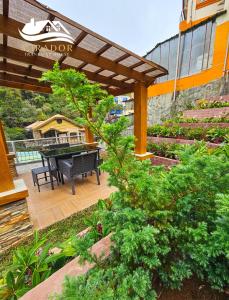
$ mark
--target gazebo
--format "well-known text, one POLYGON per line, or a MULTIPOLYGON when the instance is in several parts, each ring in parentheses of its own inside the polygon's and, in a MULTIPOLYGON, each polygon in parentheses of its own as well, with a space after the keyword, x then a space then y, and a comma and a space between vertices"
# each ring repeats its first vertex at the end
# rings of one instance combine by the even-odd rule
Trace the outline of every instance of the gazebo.
MULTIPOLYGON (((73 68, 80 72, 84 72, 91 82, 96 82, 101 84, 101 86, 114 96, 134 92, 134 133, 136 137, 136 145, 135 150, 136 156, 140 159, 148 158, 150 154, 147 153, 146 146, 147 136, 146 132, 147 126, 147 87, 155 82, 156 78, 167 74, 167 70, 155 63, 137 55, 126 49, 88 29, 72 20, 34 0, 0 0, 0 85, 2 86, 29 90, 37 92, 47 93, 51 93, 51 88, 46 84, 39 82, 42 72, 51 68, 56 60, 62 69, 73 68), (70 34, 73 39, 73 44, 57 42, 28 41, 24 40, 20 33, 25 24, 33 20, 49 20, 50 22, 59 21, 70 34)), ((10 174, 7 158, 8 149, 5 142, 3 129, 0 133, 0 202, 1 200, 1 194, 15 189, 15 183, 10 174)), ((22 195, 20 190, 15 197, 15 194, 7 197, 15 201, 17 197, 26 197, 26 192, 22 195)), ((93 136, 87 131, 87 142, 93 142, 93 136)))

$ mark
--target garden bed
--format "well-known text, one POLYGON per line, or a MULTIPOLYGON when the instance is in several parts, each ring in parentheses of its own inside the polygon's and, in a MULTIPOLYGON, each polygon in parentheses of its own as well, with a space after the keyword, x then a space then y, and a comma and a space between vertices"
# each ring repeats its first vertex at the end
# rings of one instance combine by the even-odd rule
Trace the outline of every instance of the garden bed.
MULTIPOLYGON (((147 140, 149 141, 147 142, 160 143, 165 143, 182 144, 186 144, 186 145, 190 144, 195 144, 196 142, 196 140, 190 140, 178 138, 159 137, 156 137, 148 136, 147 140)), ((220 144, 212 143, 208 142, 206 143, 209 148, 216 148, 220 146, 220 144)))

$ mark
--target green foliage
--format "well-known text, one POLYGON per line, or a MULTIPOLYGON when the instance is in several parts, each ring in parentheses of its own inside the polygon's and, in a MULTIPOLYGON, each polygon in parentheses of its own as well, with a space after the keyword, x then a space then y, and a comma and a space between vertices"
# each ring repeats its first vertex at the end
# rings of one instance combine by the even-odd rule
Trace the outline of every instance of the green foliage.
POLYGON ((5 129, 6 137, 9 140, 18 140, 25 139, 26 137, 26 133, 25 129, 17 127, 10 128, 8 127, 3 128, 5 129))
POLYGON ((207 100, 202 100, 204 101, 199 101, 197 104, 197 108, 199 109, 203 109, 216 108, 229 107, 229 102, 225 102, 219 101, 208 102, 207 100))
POLYGON ((229 134, 229 128, 196 128, 189 128, 181 127, 178 125, 167 126, 163 125, 154 125, 150 127, 149 127, 147 131, 148 135, 150 136, 171 137, 182 138, 191 139, 202 140, 206 141, 219 143, 222 142, 227 141, 229 134))
POLYGON ((151 152, 155 155, 164 157, 172 159, 177 159, 176 151, 181 149, 182 147, 182 145, 173 143, 164 143, 158 144, 150 142, 148 142, 147 147, 147 151, 151 152))
POLYGON ((5 126, 7 134, 7 138, 11 140, 24 139, 28 136, 24 129, 26 126, 38 120, 44 120, 54 115, 59 113, 64 115, 74 120, 77 115, 73 113, 71 109, 68 107, 66 99, 63 97, 52 95, 40 94, 32 92, 6 88, 0 88, 0 119, 2 119, 5 126))
MULTIPOLYGON (((53 70, 44 74, 43 79, 50 81, 55 94, 63 96, 70 102, 71 108, 80 114, 79 122, 88 127, 106 144, 108 155, 102 167, 110 174, 109 183, 117 188, 116 192, 112 194, 109 201, 100 203, 101 208, 92 224, 100 223, 104 229, 104 233, 112 232, 112 242, 111 254, 108 260, 103 263, 88 253, 83 239, 81 256, 87 260, 96 262, 97 266, 86 275, 78 278, 66 279, 63 292, 57 299, 156 299, 156 287, 159 281, 165 288, 180 288, 184 280, 194 275, 214 288, 223 290, 229 284, 228 237, 225 232, 228 228, 228 208, 226 199, 229 191, 229 172, 228 150, 210 151, 203 145, 186 147, 178 153, 181 163, 173 168, 168 172, 162 167, 152 167, 150 161, 136 161, 133 151, 134 141, 133 137, 122 136, 122 132, 128 124, 122 117, 110 125, 105 122, 107 114, 113 107, 113 99, 97 85, 91 85, 84 75, 72 70, 60 70, 56 64, 53 70), (219 233, 223 237, 218 241, 219 233)), ((161 134, 165 135, 170 134, 174 136, 183 134, 183 128, 175 127, 155 126, 151 132, 156 135, 161 134)), ((192 132, 193 136, 198 133, 192 132)))
POLYGON ((59 259, 64 256, 61 254, 52 254, 50 251, 52 245, 48 241, 47 236, 40 237, 36 231, 34 234, 34 240, 32 246, 21 247, 15 250, 13 257, 13 261, 11 266, 4 277, 5 281, 3 287, 2 285, 0 291, 1 299, 17 299, 29 290, 34 287, 47 278, 56 270, 55 265, 59 259))

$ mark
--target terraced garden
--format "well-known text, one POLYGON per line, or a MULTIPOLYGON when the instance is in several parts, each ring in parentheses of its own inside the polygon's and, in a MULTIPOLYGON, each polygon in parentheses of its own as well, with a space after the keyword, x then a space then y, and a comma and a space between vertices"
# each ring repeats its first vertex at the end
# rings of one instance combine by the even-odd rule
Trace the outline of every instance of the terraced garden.
POLYGON ((229 96, 213 97, 212 99, 200 100, 196 102, 196 106, 189 110, 184 111, 181 115, 179 115, 172 119, 167 120, 161 125, 155 125, 148 128, 148 150, 156 155, 152 159, 152 163, 155 165, 165 164, 167 167, 178 163, 179 158, 177 152, 185 146, 183 145, 195 144, 201 141, 206 142, 207 146, 213 149, 229 143, 229 96))

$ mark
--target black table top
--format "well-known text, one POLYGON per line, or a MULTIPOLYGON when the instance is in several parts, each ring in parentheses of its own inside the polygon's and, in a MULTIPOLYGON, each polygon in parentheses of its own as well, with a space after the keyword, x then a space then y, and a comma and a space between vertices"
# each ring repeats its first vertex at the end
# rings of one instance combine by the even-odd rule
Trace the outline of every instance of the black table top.
POLYGON ((39 152, 43 158, 59 157, 67 155, 69 156, 81 153, 82 152, 87 151, 100 150, 100 147, 96 147, 91 145, 86 145, 82 144, 82 145, 73 146, 64 148, 52 149, 43 150, 39 151, 39 152))

